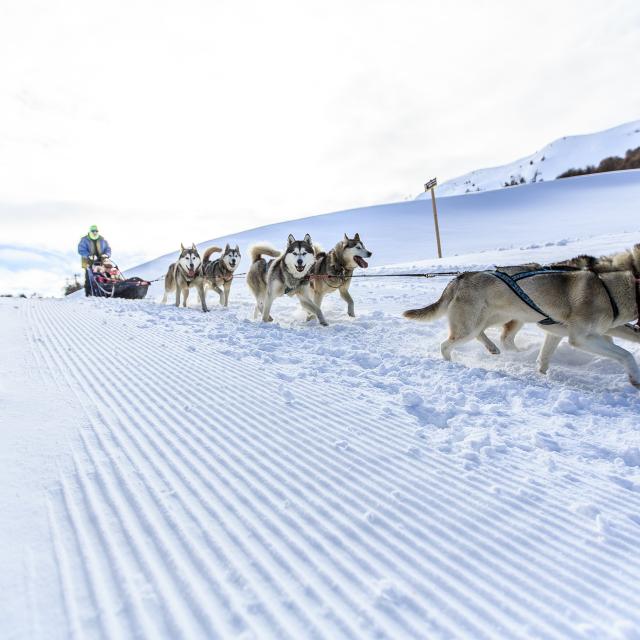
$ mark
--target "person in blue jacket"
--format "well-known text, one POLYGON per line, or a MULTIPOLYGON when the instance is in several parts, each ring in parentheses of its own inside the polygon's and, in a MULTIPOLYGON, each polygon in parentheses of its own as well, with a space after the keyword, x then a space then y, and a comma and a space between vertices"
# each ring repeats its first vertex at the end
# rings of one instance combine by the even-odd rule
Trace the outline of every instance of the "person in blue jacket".
POLYGON ((96 225, 91 225, 88 234, 80 239, 78 246, 78 252, 82 259, 82 268, 84 269, 98 259, 111 256, 111 249, 109 244, 106 239, 101 236, 96 225))
POLYGON ((88 234, 80 239, 78 246, 78 252, 82 259, 82 267, 85 271, 85 295, 89 296, 90 290, 89 277, 87 273, 87 267, 92 265, 96 262, 100 262, 102 258, 111 256, 111 249, 109 244, 106 239, 101 236, 96 225, 91 225, 88 234))

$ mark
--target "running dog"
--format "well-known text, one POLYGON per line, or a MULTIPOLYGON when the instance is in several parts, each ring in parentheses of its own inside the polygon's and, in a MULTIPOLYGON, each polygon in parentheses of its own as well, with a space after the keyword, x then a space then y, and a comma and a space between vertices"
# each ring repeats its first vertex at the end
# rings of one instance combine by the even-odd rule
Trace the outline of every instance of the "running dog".
POLYGON ((529 302, 518 295, 493 272, 469 272, 456 277, 449 283, 438 301, 424 308, 406 311, 404 317, 428 322, 444 315, 448 315, 450 335, 440 346, 444 358, 450 361, 452 349, 475 338, 481 341, 488 348, 498 349, 483 333, 487 327, 516 321, 522 323, 546 323, 541 325, 548 333, 538 359, 538 368, 542 373, 547 370, 549 358, 563 337, 567 337, 572 346, 593 354, 610 358, 620 363, 626 370, 632 385, 640 388, 640 370, 632 354, 613 342, 611 335, 626 337, 628 330, 623 327, 638 319, 640 312, 640 243, 631 250, 611 256, 591 270, 558 270, 540 273, 519 281, 519 286, 529 302))
POLYGON ((345 233, 343 238, 330 251, 324 252, 319 245, 314 244, 316 261, 311 270, 311 287, 313 291, 314 302, 320 309, 324 295, 338 290, 342 298, 347 304, 347 312, 349 316, 355 317, 354 302, 349 292, 349 287, 351 283, 351 277, 356 267, 367 268, 369 263, 364 259, 372 257, 372 252, 366 249, 357 232, 351 240, 345 233))
POLYGON ((181 249, 178 260, 170 265, 165 276, 165 288, 162 303, 166 303, 168 294, 175 290, 176 294, 176 299, 175 306, 179 307, 182 293, 183 306, 186 307, 190 288, 196 287, 201 303, 203 312, 208 312, 205 296, 204 287, 204 280, 202 270, 202 261, 198 251, 194 243, 190 248, 185 248, 181 243, 181 249))
MULTIPOLYGON (((539 263, 530 263, 513 266, 499 266, 495 268, 506 273, 512 275, 528 270, 551 269, 565 269, 569 271, 580 270, 588 270, 598 272, 615 270, 614 261, 617 254, 613 256, 602 256, 598 258, 584 254, 544 266, 539 263)), ((500 339, 501 345, 505 350, 518 351, 515 341, 515 337, 525 323, 514 319, 504 324, 500 339)), ((550 359, 562 338, 556 341, 554 337, 547 335, 538 359, 538 366, 541 373, 547 372, 550 359)), ((640 343, 640 331, 634 326, 627 324, 606 331, 607 335, 638 343, 640 343)), ((485 335, 486 341, 481 337, 480 339, 485 345, 490 353, 498 354, 499 350, 485 335)))
POLYGON ((250 251, 252 263, 247 276, 247 283, 256 300, 254 318, 261 314, 264 322, 273 321, 270 312, 273 301, 282 295, 297 296, 302 307, 308 312, 316 316, 321 325, 328 326, 321 309, 310 299, 310 272, 315 262, 315 255, 311 237, 307 233, 302 240, 296 240, 293 235, 289 235, 287 247, 282 254, 269 245, 255 245, 250 251), (270 256, 275 259, 267 262, 262 256, 270 256))
POLYGON ((210 247, 206 249, 203 255, 202 270, 204 278, 205 291, 210 288, 217 292, 219 296, 221 306, 228 307, 229 295, 234 273, 239 264, 241 257, 240 251, 237 244, 233 249, 227 243, 223 251, 220 247, 210 247), (211 254, 222 252, 220 257, 210 262, 211 254), (219 289, 221 285, 224 289, 219 289))

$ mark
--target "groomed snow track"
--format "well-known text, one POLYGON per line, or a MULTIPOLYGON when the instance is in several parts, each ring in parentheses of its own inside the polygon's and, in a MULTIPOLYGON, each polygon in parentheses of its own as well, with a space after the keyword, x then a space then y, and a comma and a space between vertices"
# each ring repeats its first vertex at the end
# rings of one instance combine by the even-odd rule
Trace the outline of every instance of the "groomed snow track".
POLYGON ((63 472, 48 496, 49 523, 64 625, 47 629, 46 618, 36 625, 43 637, 106 638, 510 638, 635 637, 640 627, 640 485, 616 453, 589 454, 578 430, 598 421, 570 410, 579 395, 592 393, 597 417, 622 426, 638 408, 637 396, 609 371, 606 375, 619 391, 584 390, 536 377, 530 368, 505 359, 507 373, 490 370, 496 361, 476 350, 470 352, 478 367, 446 363, 426 351, 442 328, 410 324, 376 310, 349 322, 337 312, 327 331, 311 324, 260 326, 246 320, 248 305, 240 311, 215 308, 211 314, 127 301, 25 301, 21 311, 44 386, 58 385, 60 394, 77 407, 78 438, 73 441, 73 470, 63 472), (540 431, 535 420, 558 429, 540 431))

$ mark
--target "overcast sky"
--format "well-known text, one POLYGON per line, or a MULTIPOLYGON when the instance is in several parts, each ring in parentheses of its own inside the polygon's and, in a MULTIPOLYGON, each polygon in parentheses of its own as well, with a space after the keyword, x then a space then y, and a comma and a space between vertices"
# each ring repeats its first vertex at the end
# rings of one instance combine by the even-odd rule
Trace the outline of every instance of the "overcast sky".
POLYGON ((34 246, 71 254, 88 225, 96 222, 124 261, 159 255, 186 243, 278 220, 416 196, 426 178, 435 175, 442 181, 476 168, 506 162, 527 154, 560 136, 607 128, 640 117, 640 4, 637 0, 512 2, 379 0, 263 1, 171 0, 0 0, 0 244, 34 246))

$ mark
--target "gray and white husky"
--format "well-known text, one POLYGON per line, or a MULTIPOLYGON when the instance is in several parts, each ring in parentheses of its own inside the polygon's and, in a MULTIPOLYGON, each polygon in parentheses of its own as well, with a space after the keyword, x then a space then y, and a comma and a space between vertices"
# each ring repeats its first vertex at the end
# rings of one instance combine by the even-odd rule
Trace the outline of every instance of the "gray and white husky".
POLYGON ((311 287, 313 291, 313 298, 316 305, 321 307, 323 297, 329 293, 338 290, 342 298, 347 304, 347 312, 350 317, 355 317, 354 302, 349 292, 353 272, 357 267, 367 268, 368 264, 365 258, 369 258, 373 255, 365 246, 357 232, 351 240, 346 234, 330 251, 324 252, 316 243, 314 247, 316 256, 316 261, 311 271, 311 287))
POLYGON ((328 325, 321 310, 311 299, 309 275, 315 261, 315 255, 311 237, 307 233, 302 240, 296 240, 293 235, 289 235, 287 247, 282 254, 272 247, 264 244, 253 246, 250 251, 252 263, 247 276, 247 283, 256 300, 254 319, 261 314, 263 322, 273 321, 270 312, 273 301, 282 295, 297 296, 302 307, 308 312, 315 315, 323 326, 328 325), (268 263, 262 256, 265 255, 275 258, 268 263))
POLYGON ((190 248, 185 248, 181 243, 181 250, 177 261, 169 266, 164 280, 165 288, 162 303, 166 303, 168 294, 175 291, 176 295, 175 307, 179 307, 182 293, 183 306, 186 307, 190 288, 194 287, 197 289, 203 312, 209 311, 206 305, 204 286, 204 281, 202 271, 202 260, 194 243, 190 248))
MULTIPOLYGON (((631 250, 608 257, 590 268, 540 274, 520 281, 519 285, 528 297, 557 323, 541 326, 547 333, 537 362, 540 372, 546 372, 550 357, 564 336, 573 347, 618 361, 627 371, 631 384, 640 388, 640 370, 632 354, 612 341, 612 336, 628 338, 633 331, 627 325, 638 318, 640 311, 640 243, 631 250)), ((406 311, 405 317, 417 320, 430 321, 447 314, 449 322, 449 337, 440 345, 443 358, 450 361, 452 349, 474 338, 478 339, 489 349, 497 349, 484 333, 486 327, 514 323, 518 327, 525 323, 538 323, 545 318, 527 304, 498 278, 490 272, 469 272, 456 277, 449 283, 438 301, 424 308, 406 311)))
MULTIPOLYGON (((583 254, 566 260, 545 265, 538 263, 529 263, 513 266, 500 266, 495 268, 510 275, 529 270, 565 268, 569 270, 585 270, 597 272, 616 270, 619 266, 616 262, 623 253, 610 256, 595 257, 583 254)), ((563 337, 547 333, 538 358, 538 370, 543 374, 547 372, 550 360, 563 337)), ((513 319, 502 326, 503 327, 500 338, 501 345, 505 350, 518 351, 515 341, 515 337, 522 327, 524 323, 518 320, 513 319)), ((640 344, 640 328, 628 324, 616 326, 606 331, 606 335, 640 344)), ((498 354, 499 350, 486 335, 478 337, 491 354, 498 354)))
POLYGON ((214 246, 206 249, 203 255, 202 271, 204 278, 205 291, 210 288, 217 292, 219 296, 221 305, 227 307, 229 299, 229 295, 234 273, 240 263, 241 257, 240 251, 238 245, 233 248, 227 243, 224 250, 219 247, 214 246), (212 261, 210 260, 211 254, 222 252, 220 257, 212 261))

